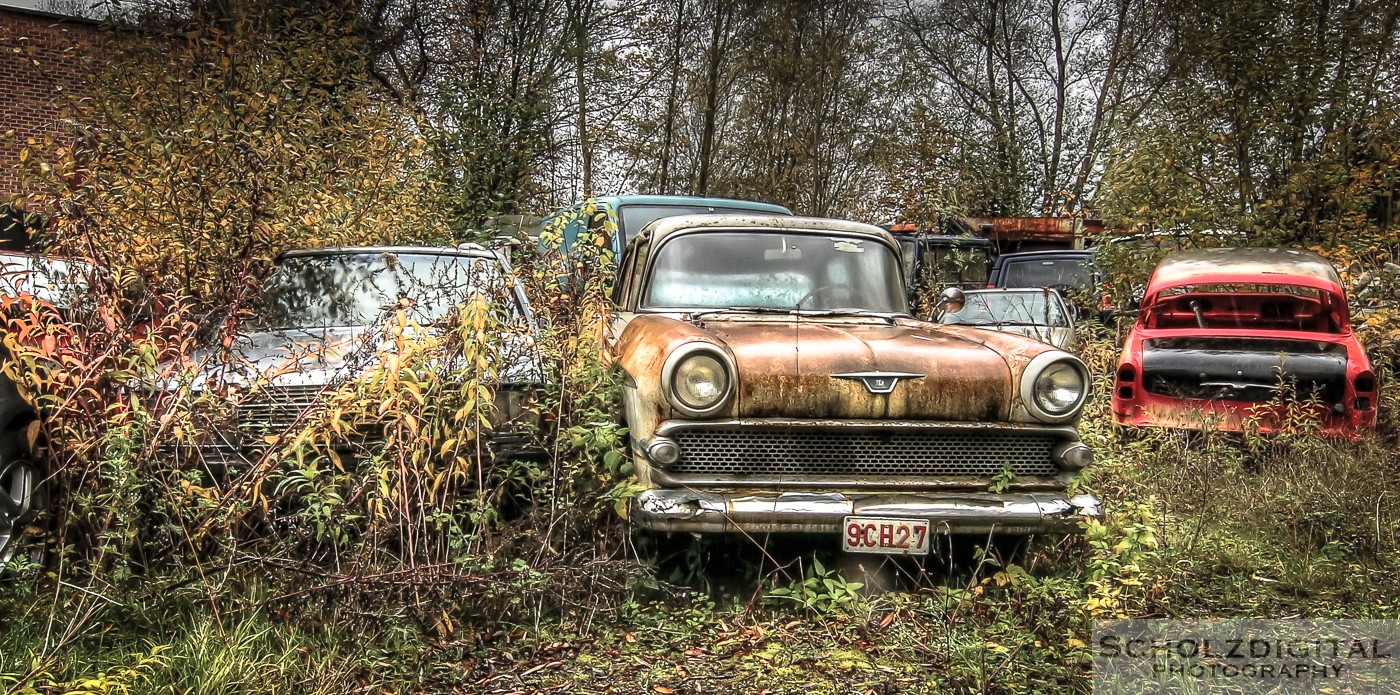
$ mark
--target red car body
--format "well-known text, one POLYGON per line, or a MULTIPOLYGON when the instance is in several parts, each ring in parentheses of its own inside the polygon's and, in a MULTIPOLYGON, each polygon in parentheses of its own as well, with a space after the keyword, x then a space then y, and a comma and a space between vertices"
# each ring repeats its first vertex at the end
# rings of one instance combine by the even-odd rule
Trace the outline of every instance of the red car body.
POLYGON ((1115 377, 1112 406, 1115 422, 1125 425, 1205 430, 1276 432, 1292 429, 1317 429, 1328 436, 1352 438, 1375 426, 1378 380, 1365 351, 1352 331, 1345 292, 1335 268, 1317 254, 1297 250, 1224 248, 1172 253, 1159 263, 1149 282, 1137 320, 1123 349, 1115 377))

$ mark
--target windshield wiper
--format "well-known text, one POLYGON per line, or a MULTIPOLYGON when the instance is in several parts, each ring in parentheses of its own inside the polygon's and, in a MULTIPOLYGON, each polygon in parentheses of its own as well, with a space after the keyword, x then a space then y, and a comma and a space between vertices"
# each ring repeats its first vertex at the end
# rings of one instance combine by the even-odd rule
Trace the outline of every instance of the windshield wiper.
POLYGON ((693 320, 707 315, 727 313, 748 313, 771 314, 790 315, 795 312, 791 309, 763 306, 730 306, 728 307, 703 309, 698 311, 687 312, 693 320))
POLYGON ((728 307, 707 309, 698 311, 688 312, 693 321, 704 316, 726 313, 752 313, 772 315, 787 315, 799 317, 816 317, 851 316, 879 318, 894 323, 896 317, 888 313, 855 308, 805 310, 792 308, 782 308, 767 306, 732 306, 728 307))
POLYGON ((896 316, 887 313, 855 308, 844 308, 840 309, 806 310, 792 310, 791 314, 806 317, 846 316, 867 317, 884 319, 893 324, 896 316))

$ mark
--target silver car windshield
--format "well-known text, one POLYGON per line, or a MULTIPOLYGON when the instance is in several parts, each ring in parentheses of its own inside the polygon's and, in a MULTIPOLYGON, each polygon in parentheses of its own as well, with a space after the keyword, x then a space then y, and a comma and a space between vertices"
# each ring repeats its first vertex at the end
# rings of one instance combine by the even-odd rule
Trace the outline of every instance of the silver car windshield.
POLYGON ((61 308, 77 308, 89 298, 89 288, 99 272, 94 266, 77 260, 20 255, 6 255, 0 262, 0 295, 17 297, 27 295, 61 308))
POLYGON ((946 312, 938 319, 942 323, 980 326, 993 325, 1025 325, 1059 327, 1066 327, 1070 324, 1061 304, 1050 292, 1044 291, 1029 292, 968 292, 965 296, 965 304, 961 310, 954 312, 946 312))
POLYGON ((266 283, 255 322, 265 330, 374 325, 399 305, 407 305, 410 320, 425 325, 444 321, 452 310, 476 294, 497 300, 515 319, 519 310, 509 286, 501 274, 499 265, 486 258, 449 255, 382 253, 295 256, 282 259, 266 283))
POLYGON ((831 311, 851 310, 905 314, 907 307, 900 277, 900 258, 891 248, 874 240, 857 237, 759 231, 694 233, 669 238, 654 253, 649 282, 642 295, 641 309, 651 311, 743 308, 776 310, 831 311))

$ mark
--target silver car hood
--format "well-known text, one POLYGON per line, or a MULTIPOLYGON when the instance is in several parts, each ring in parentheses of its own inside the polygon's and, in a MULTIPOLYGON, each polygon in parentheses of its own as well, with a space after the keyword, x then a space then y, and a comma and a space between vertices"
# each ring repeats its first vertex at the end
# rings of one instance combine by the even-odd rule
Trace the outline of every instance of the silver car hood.
MULTIPOLYGON (((357 377, 373 370, 379 362, 378 353, 387 340, 383 332, 371 327, 359 326, 277 330, 239 334, 228 349, 210 347, 194 351, 187 362, 195 373, 188 383, 192 389, 201 390, 217 386, 264 387, 320 386, 357 377)), ((498 382, 502 384, 534 384, 543 382, 543 372, 539 350, 529 335, 502 334, 500 348, 494 355, 502 364, 496 365, 498 382)), ((161 386, 169 389, 182 380, 173 375, 180 366, 171 364, 162 373, 171 374, 161 386)), ((451 369, 459 365, 447 364, 444 368, 451 369)))
POLYGON ((1003 324, 999 325, 986 325, 977 327, 1028 337, 1067 350, 1073 350, 1073 346, 1075 334, 1073 328, 1065 327, 1056 327, 1041 325, 1003 324))

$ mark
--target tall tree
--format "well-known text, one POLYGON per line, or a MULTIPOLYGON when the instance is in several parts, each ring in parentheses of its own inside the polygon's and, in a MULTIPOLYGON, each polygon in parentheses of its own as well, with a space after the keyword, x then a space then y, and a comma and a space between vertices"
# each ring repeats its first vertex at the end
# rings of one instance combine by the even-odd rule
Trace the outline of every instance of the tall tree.
POLYGON ((548 181, 541 173, 562 154, 555 133, 567 114, 556 98, 574 64, 567 55, 575 39, 564 31, 573 19, 570 5, 554 0, 502 0, 490 2, 469 1, 438 6, 437 11, 453 17, 454 35, 435 60, 449 63, 453 68, 418 86, 421 92, 433 95, 422 116, 440 186, 442 204, 460 238, 469 236, 494 216, 519 213, 538 205, 548 181))
POLYGON ((906 0, 888 15, 893 34, 902 38, 910 57, 926 67, 932 79, 921 86, 934 99, 947 102, 961 112, 959 139, 973 145, 957 163, 968 208, 975 212, 998 214, 1052 214, 1077 211, 1088 204, 1107 143, 1138 117, 1159 83, 1161 9, 1146 0, 980 0, 971 4, 941 0, 906 0))
POLYGON ((1111 194, 1111 212, 1121 219, 1150 226, 1233 227, 1258 234, 1261 240, 1335 241, 1340 233, 1351 236, 1393 224, 1394 218, 1382 213, 1377 202, 1393 198, 1398 170, 1395 144, 1400 138, 1394 114, 1400 112, 1396 43, 1400 9, 1387 2, 1332 3, 1327 0, 1291 0, 1280 2, 1247 1, 1207 6, 1181 3, 1170 10, 1170 60, 1175 74, 1111 163, 1105 184, 1111 194))
POLYGON ((421 164, 421 143, 405 111, 378 97, 367 74, 366 53, 356 13, 270 1, 242 3, 213 15, 156 12, 112 36, 92 82, 94 95, 71 102, 74 145, 44 147, 54 157, 26 157, 35 167, 42 208, 56 211, 48 231, 59 248, 178 284, 184 292, 212 303, 223 302, 243 291, 244 270, 261 266, 282 250, 298 246, 440 239, 442 230, 421 164))

